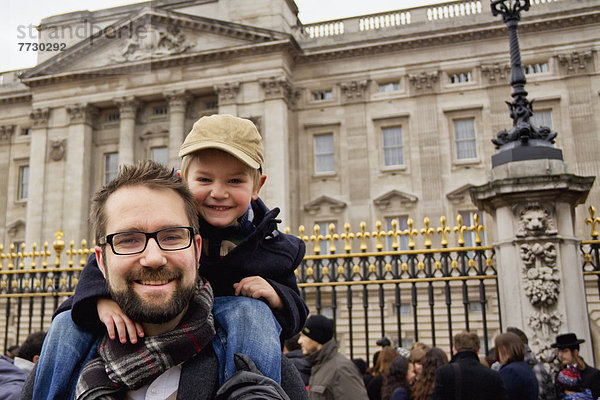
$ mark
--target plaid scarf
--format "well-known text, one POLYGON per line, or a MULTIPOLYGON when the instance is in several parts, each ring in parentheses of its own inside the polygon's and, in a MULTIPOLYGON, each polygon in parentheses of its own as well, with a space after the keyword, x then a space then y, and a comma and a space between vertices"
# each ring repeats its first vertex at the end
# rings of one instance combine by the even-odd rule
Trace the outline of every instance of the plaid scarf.
POLYGON ((201 351, 206 345, 210 344, 215 333, 212 311, 213 299, 212 289, 209 283, 199 277, 198 290, 189 305, 188 310, 177 327, 171 331, 156 336, 140 338, 136 344, 127 343, 122 344, 116 340, 112 341, 106 334, 101 340, 98 347, 99 357, 91 361, 84 367, 76 386, 76 400, 111 399, 118 399, 128 390, 135 390, 150 383, 160 375, 172 367, 186 361, 201 351))

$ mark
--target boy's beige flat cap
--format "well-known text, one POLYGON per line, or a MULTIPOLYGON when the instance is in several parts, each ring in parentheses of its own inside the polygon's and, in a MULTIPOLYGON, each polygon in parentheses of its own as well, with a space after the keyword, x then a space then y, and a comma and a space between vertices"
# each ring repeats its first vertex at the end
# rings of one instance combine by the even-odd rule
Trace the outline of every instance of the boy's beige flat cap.
POLYGON ((253 169, 260 169, 264 163, 262 147, 262 138, 253 122, 249 120, 226 114, 216 114, 209 116, 205 116, 196 121, 190 133, 188 134, 180 148, 179 156, 183 157, 199 150, 212 148, 224 151, 239 159, 253 169))

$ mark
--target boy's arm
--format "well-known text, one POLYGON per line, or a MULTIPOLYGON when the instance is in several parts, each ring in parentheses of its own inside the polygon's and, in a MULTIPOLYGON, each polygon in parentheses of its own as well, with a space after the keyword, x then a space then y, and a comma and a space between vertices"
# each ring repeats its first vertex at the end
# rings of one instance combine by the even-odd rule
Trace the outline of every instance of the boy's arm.
POLYGON ((288 240, 297 242, 297 251, 293 263, 287 266, 282 266, 283 274, 276 279, 265 278, 278 294, 283 304, 282 308, 278 310, 273 309, 274 315, 282 328, 281 337, 284 340, 298 333, 304 326, 309 311, 307 306, 301 296, 294 271, 300 265, 305 253, 305 247, 304 242, 297 238, 290 235, 286 235, 288 240))
POLYGON ((88 261, 81 274, 72 301, 72 309, 71 313, 73 321, 81 328, 90 332, 97 333, 102 333, 106 332, 106 326, 100 321, 97 310, 97 301, 102 298, 110 298, 105 279, 97 264, 95 255, 91 254, 88 261))

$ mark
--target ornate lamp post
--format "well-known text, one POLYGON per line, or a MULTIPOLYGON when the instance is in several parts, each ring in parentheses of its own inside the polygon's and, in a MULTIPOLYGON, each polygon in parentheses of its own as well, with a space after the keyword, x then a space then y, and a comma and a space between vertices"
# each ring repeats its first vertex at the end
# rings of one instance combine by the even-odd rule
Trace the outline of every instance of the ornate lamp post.
POLYGON ((513 89, 512 95, 513 101, 508 103, 510 110, 510 116, 513 121, 513 126, 510 131, 504 130, 497 134, 497 138, 492 140, 499 152, 492 156, 492 167, 509 162, 534 159, 555 159, 562 160, 562 150, 554 148, 553 144, 557 133, 552 131, 547 127, 537 127, 531 124, 530 118, 533 114, 532 103, 527 98, 527 92, 524 87, 526 83, 525 73, 521 61, 518 33, 518 25, 521 11, 527 11, 530 6, 530 0, 492 0, 490 5, 494 16, 501 14, 509 32, 511 64, 511 77, 510 82, 513 89))

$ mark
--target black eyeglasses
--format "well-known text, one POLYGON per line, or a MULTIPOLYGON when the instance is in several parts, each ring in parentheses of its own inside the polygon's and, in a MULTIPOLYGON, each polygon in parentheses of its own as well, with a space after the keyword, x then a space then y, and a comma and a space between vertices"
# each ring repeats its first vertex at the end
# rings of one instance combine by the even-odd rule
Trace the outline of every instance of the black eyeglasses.
POLYGON ((153 232, 129 231, 109 234, 100 240, 100 245, 110 244, 114 254, 119 255, 129 255, 141 253, 146 249, 149 239, 154 238, 161 250, 168 251, 176 251, 188 248, 191 244, 195 232, 193 227, 169 227, 153 232))

